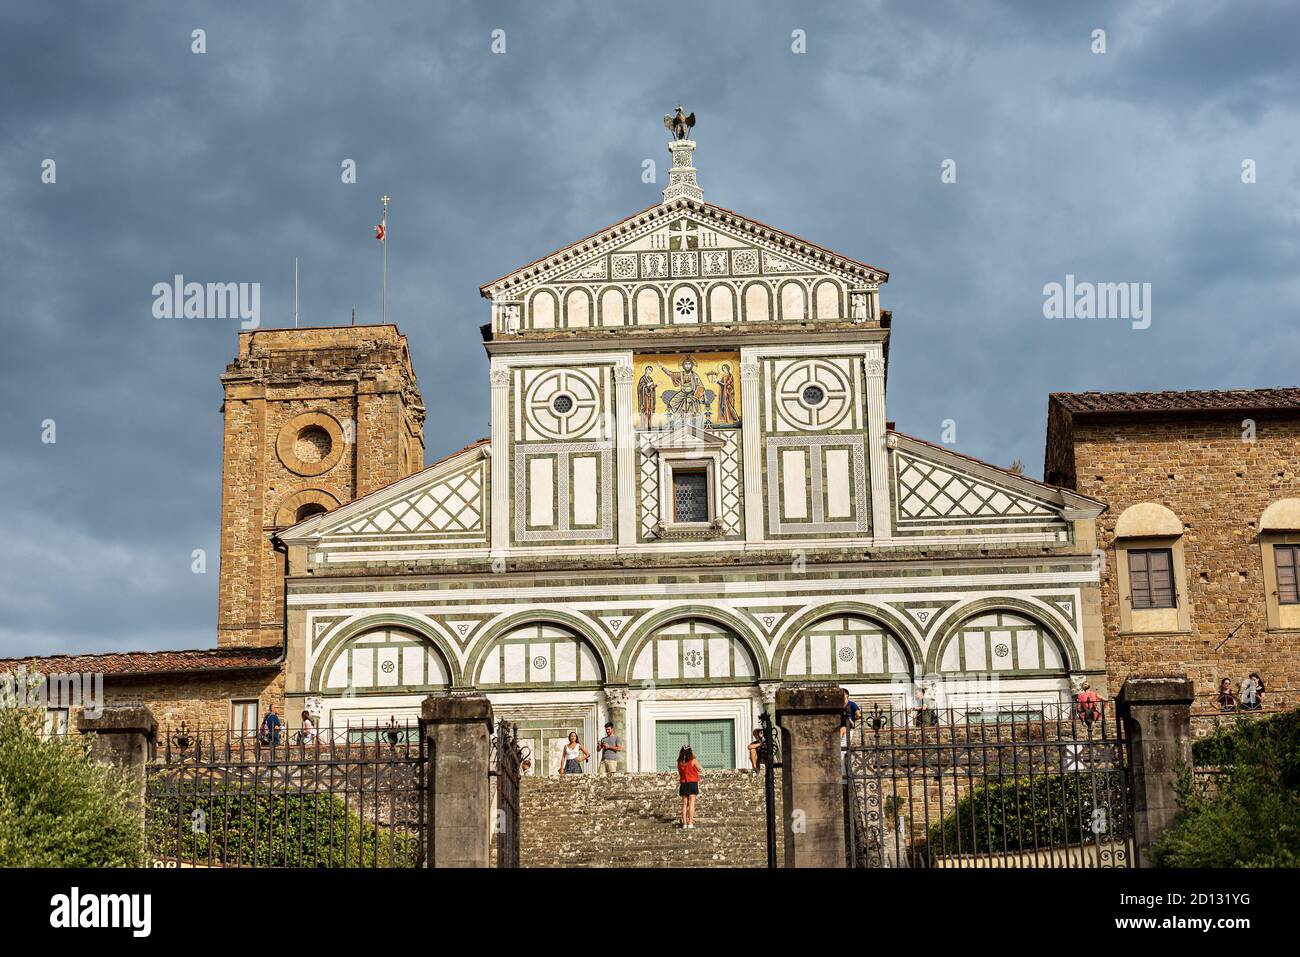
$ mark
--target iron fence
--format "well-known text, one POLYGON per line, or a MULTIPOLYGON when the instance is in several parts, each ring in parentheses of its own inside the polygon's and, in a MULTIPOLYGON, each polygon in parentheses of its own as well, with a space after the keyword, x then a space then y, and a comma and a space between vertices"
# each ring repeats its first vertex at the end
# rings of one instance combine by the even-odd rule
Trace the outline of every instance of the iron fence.
POLYGON ((780 740, 780 730, 774 725, 768 712, 764 709, 759 716, 761 736, 758 752, 758 761, 764 777, 764 791, 765 829, 767 867, 772 870, 778 866, 778 803, 781 797, 777 794, 776 769, 783 767, 780 740))
POLYGON ((323 729, 316 733, 249 734, 225 729, 180 729, 162 734, 157 757, 146 769, 146 825, 152 858, 157 866, 238 867, 416 867, 424 865, 428 746, 421 722, 392 722, 323 729))
POLYGON ((500 720, 492 739, 492 752, 489 767, 489 775, 495 778, 495 809, 493 825, 493 839, 496 851, 495 866, 502 868, 518 868, 520 858, 520 781, 521 769, 527 757, 518 744, 516 725, 500 720))
POLYGON ((1121 724, 1104 701, 1086 709, 1072 703, 1017 706, 883 710, 878 706, 860 714, 855 726, 845 728, 843 750, 850 863, 857 867, 1124 867, 1133 866, 1132 797, 1128 751, 1121 724))

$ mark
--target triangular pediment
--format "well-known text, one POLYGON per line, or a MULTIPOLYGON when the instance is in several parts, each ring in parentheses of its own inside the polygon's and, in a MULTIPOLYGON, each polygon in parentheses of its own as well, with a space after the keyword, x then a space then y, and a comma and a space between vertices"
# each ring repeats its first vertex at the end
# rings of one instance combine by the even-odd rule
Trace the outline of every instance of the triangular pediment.
POLYGON ((684 423, 672 429, 643 434, 644 445, 657 450, 668 449, 721 449, 727 446, 727 439, 716 433, 690 423, 684 423))
POLYGON ((902 531, 944 526, 972 529, 996 526, 1040 527, 1062 525, 1078 517, 1095 517, 1105 507, 1100 502, 1014 473, 900 433, 891 433, 893 499, 897 529, 902 531))
POLYGON ((401 541, 404 537, 463 544, 485 541, 488 533, 488 471, 490 444, 482 441, 429 467, 331 512, 317 515, 281 533, 279 537, 286 542, 318 541, 328 539, 401 541))
POLYGON ((889 277, 885 272, 729 210, 693 199, 679 199, 647 209, 480 287, 483 296, 495 300, 518 301, 538 285, 604 282, 635 284, 647 280, 690 280, 797 275, 835 278, 854 288, 874 287, 889 277))

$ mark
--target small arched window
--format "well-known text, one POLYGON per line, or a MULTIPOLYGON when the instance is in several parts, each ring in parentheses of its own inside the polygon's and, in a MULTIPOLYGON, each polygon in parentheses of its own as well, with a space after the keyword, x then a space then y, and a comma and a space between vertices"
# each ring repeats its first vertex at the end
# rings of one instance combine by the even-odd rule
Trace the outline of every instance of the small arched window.
POLYGON ((319 503, 305 503, 298 508, 295 514, 294 524, 298 524, 315 515, 327 512, 328 510, 325 506, 319 503))

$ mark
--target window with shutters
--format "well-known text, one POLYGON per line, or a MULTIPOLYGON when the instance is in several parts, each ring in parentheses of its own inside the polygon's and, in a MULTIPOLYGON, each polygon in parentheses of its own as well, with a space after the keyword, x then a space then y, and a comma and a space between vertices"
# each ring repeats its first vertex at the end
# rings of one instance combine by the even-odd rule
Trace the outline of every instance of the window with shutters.
POLYGON ((1300 604, 1300 546, 1290 545, 1276 545, 1273 549, 1276 573, 1278 604, 1300 604))
POLYGON ((233 699, 231 703, 231 730, 238 734, 250 736, 256 733, 259 725, 259 699, 233 699))
POLYGON ((711 521, 707 472, 703 469, 673 469, 673 521, 677 523, 706 523, 711 521))
POLYGON ((1133 609, 1175 608, 1176 604, 1172 567, 1172 554, 1170 549, 1130 549, 1128 555, 1130 592, 1133 609))

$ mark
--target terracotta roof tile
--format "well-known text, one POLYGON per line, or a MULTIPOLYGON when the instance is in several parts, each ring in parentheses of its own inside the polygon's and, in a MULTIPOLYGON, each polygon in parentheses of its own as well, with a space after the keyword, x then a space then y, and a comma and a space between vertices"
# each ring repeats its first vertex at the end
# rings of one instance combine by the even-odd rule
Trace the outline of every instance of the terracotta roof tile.
POLYGON ((82 672, 110 675, 144 675, 181 672, 203 672, 236 669, 272 669, 278 666, 282 652, 281 646, 266 647, 205 649, 145 652, 117 652, 81 655, 58 655, 38 657, 0 659, 0 673, 11 672, 21 667, 29 673, 38 672, 44 674, 82 672))
POLYGON ((450 460, 464 453, 481 446, 490 442, 490 438, 486 437, 477 440, 457 451, 444 456, 436 460, 421 471, 425 471, 450 460))
POLYGON ((1108 392, 1052 393, 1049 399, 1073 414, 1177 413, 1262 410, 1300 410, 1300 388, 1271 388, 1273 389, 1144 392, 1108 392))

